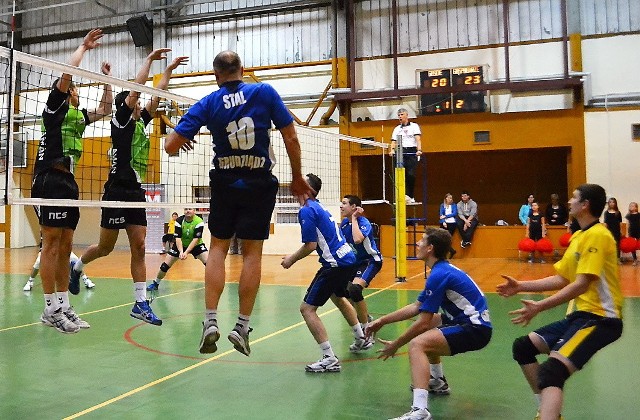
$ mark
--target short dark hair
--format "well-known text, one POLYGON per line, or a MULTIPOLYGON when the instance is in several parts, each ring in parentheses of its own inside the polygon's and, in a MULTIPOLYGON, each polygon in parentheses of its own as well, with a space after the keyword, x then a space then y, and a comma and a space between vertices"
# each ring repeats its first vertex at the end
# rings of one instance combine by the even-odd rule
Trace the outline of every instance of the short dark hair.
POLYGON ((121 92, 116 95, 114 101, 116 108, 120 107, 124 104, 126 99, 129 95, 130 91, 126 90, 121 92))
POLYGON ((172 215, 173 216, 174 215, 178 216, 178 213, 177 212, 173 212, 172 215))
POLYGON ((600 217, 607 203, 606 191, 600 185, 594 184, 582 184, 575 189, 580 193, 581 202, 589 199, 589 210, 592 216, 596 217, 600 217))
POLYGON ((439 260, 446 260, 448 252, 451 248, 452 238, 450 233, 445 229, 436 228, 432 227, 428 227, 425 232, 427 243, 434 247, 434 253, 435 257, 439 260))
POLYGON ((462 190, 461 195, 469 195, 469 192, 466 190, 462 190))
POLYGON ((218 54, 215 58, 213 62, 213 70, 224 75, 231 75, 239 72, 242 67, 242 63, 240 57, 236 52, 230 51, 223 51, 218 54))
POLYGON ((306 175, 309 184, 316 194, 314 195, 316 196, 318 195, 320 191, 322 186, 322 181, 317 175, 310 173, 306 175))
POLYGON ((345 195, 344 198, 348 200, 349 204, 358 206, 362 206, 362 202, 360 198, 358 196, 354 195, 345 195))

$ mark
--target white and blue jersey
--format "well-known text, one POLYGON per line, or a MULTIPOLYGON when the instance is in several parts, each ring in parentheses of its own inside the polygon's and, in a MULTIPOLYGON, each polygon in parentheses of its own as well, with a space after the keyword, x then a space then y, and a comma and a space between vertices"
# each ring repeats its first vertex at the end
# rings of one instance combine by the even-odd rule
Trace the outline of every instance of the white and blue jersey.
POLYGON ((342 234, 338 226, 330 213, 319 201, 311 199, 307 199, 305 205, 299 211, 298 216, 301 227, 303 243, 317 242, 316 250, 319 256, 319 261, 323 267, 343 267, 355 265, 356 258, 354 253, 342 234))
POLYGON ((448 262, 442 260, 435 263, 432 268, 424 289, 419 295, 417 299, 421 304, 419 310, 423 312, 438 313, 439 308, 443 308, 443 322, 462 324, 482 325, 491 328, 487 301, 483 293, 469 275, 448 262))
POLYGON ((341 223, 340 228, 346 240, 352 247, 356 255, 356 260, 358 264, 369 260, 382 261, 381 255, 374 238, 371 224, 367 218, 360 215, 357 219, 359 228, 365 238, 360 244, 356 244, 353 238, 352 223, 350 218, 344 218, 341 223))
POLYGON ((271 170, 275 163, 275 158, 271 149, 269 133, 273 123, 278 130, 292 123, 293 119, 279 95, 271 85, 261 83, 249 84, 239 81, 231 81, 221 85, 219 90, 211 93, 193 105, 181 119, 175 129, 177 133, 188 139, 193 139, 202 126, 207 126, 212 136, 214 156, 212 164, 216 170, 271 170))

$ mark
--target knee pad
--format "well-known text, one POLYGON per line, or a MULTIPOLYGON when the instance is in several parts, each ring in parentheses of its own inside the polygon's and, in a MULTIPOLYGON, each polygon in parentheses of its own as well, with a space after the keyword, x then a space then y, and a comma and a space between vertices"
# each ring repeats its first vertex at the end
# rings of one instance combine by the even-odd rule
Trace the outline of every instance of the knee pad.
POLYGON ((363 288, 360 284, 355 284, 351 282, 347 287, 347 290, 349 294, 349 298, 354 302, 359 302, 363 300, 364 300, 363 293, 363 288))
POLYGON ((513 355, 513 359, 520 365, 525 365, 537 362, 536 357, 540 353, 531 340, 528 336, 523 336, 518 338, 513 342, 512 351, 513 355))
POLYGON ((170 266, 164 262, 163 262, 160 267, 160 270, 165 273, 170 269, 170 266))
POLYGON ((538 376, 538 388, 541 390, 547 387, 556 387, 562 389, 566 381, 570 375, 569 371, 565 365, 556 358, 550 357, 549 359, 540 365, 538 376))

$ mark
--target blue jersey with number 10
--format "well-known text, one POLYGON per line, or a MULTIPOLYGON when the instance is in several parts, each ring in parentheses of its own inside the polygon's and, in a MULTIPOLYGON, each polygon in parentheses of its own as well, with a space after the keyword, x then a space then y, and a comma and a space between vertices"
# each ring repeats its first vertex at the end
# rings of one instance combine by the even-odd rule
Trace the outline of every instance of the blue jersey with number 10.
POLYGON ((280 97, 273 87, 263 83, 249 84, 239 81, 231 81, 221 85, 218 90, 208 95, 193 105, 176 126, 175 131, 186 139, 193 139, 202 126, 206 126, 212 135, 214 156, 212 163, 217 170, 270 170, 276 162, 271 149, 269 132, 272 126, 272 120, 277 130, 292 123, 293 119, 280 97))

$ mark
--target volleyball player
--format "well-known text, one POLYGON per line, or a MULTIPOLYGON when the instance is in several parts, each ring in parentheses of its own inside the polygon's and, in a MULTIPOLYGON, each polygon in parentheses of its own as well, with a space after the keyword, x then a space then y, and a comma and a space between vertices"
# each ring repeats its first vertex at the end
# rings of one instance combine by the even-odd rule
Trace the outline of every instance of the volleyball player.
MULTIPOLYGON (((141 185, 146 176, 150 143, 145 132, 145 126, 151 121, 159 103, 159 97, 153 96, 142 109, 139 100, 140 93, 136 91, 122 91, 115 98, 116 112, 111 122, 112 154, 112 164, 102 199, 108 201, 146 202, 145 192, 141 185)), ((74 294, 79 293, 79 276, 85 265, 96 259, 110 254, 114 248, 120 229, 125 229, 129 240, 131 255, 130 267, 133 283, 135 301, 129 315, 133 317, 154 325, 162 325, 162 321, 153 313, 146 296, 145 238, 147 222, 145 208, 112 208, 102 207, 100 238, 98 244, 91 245, 74 266, 70 274, 70 291, 74 294)), ((165 53, 172 50, 167 48, 159 48, 150 53, 144 62, 136 77, 135 82, 141 84, 146 83, 152 62, 166 58, 165 53)), ((167 89, 172 71, 187 61, 188 57, 177 57, 167 66, 157 86, 160 89, 167 89)))

